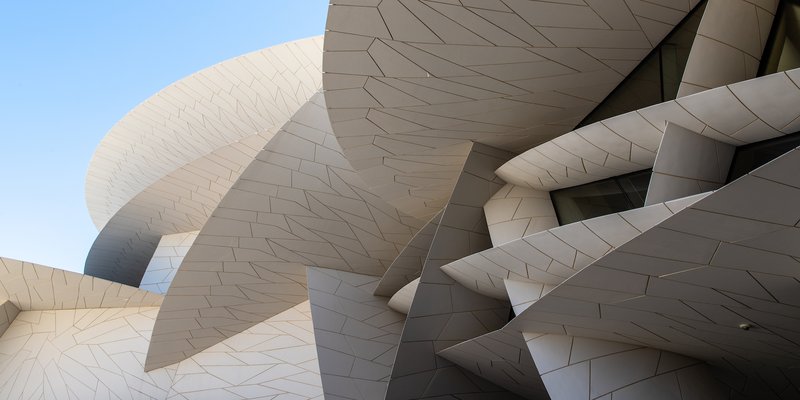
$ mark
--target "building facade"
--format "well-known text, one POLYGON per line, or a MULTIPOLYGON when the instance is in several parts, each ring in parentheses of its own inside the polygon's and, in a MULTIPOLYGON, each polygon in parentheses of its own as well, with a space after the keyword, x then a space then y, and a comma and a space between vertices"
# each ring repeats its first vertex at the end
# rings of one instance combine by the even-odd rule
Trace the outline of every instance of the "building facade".
POLYGON ((682 399, 800 399, 800 91, 800 2, 771 0, 333 0, 330 5, 325 36, 287 43, 234 58, 193 74, 156 93, 119 121, 99 144, 86 177, 87 206, 98 231, 82 275, 0 257, 0 398, 113 399, 682 399))

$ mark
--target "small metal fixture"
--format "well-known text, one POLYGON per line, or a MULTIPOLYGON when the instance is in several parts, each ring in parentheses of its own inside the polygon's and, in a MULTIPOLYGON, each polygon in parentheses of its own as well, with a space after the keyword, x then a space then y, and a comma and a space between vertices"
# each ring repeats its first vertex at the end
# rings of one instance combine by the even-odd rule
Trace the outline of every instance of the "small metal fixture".
POLYGON ((751 324, 747 323, 742 323, 738 325, 739 328, 746 331, 750 329, 752 326, 751 324))

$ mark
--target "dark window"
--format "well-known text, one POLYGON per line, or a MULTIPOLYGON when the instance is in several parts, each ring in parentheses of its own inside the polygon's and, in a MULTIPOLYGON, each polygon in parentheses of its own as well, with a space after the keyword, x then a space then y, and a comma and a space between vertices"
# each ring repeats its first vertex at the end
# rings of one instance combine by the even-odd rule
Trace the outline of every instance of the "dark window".
POLYGON ((627 210, 643 206, 652 170, 645 170, 578 186, 557 190, 550 193, 559 223, 563 225, 595 217, 627 210))
POLYGON ((761 63, 759 69, 759 76, 778 72, 800 67, 800 1, 796 0, 785 0, 780 3, 761 59, 761 63))
POLYGON ((728 183, 744 175, 791 150, 800 146, 800 133, 792 134, 747 145, 737 147, 729 170, 728 183))
POLYGON ((705 8, 705 0, 686 16, 666 38, 621 82, 577 127, 583 126, 621 114, 639 109, 676 98, 678 89, 697 30, 705 8))

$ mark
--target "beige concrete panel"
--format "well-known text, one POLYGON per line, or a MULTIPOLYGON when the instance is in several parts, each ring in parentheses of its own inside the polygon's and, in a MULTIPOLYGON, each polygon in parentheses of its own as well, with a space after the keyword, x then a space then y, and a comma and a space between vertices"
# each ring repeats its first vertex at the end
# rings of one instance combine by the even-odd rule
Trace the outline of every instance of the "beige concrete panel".
POLYGON ((308 285, 322 384, 326 398, 359 399, 367 400, 384 398, 406 316, 391 309, 386 298, 372 295, 380 278, 341 271, 312 267, 308 271, 308 285))
MULTIPOLYGON (((432 218, 444 206, 461 169, 471 145, 463 142, 452 145, 423 151, 410 155, 392 155, 387 153, 380 159, 380 163, 369 162, 361 163, 361 167, 357 171, 376 193, 386 193, 390 204, 422 220, 432 218)), ((338 138, 340 143, 348 143, 347 138, 338 138)), ((417 118, 412 115, 405 118, 417 118)))
POLYGON ((464 286, 485 296, 503 300, 510 300, 515 312, 519 313, 555 286, 560 284, 598 259, 673 215, 674 213, 706 195, 704 194, 673 202, 663 203, 598 217, 538 232, 464 257, 442 266, 441 270, 450 277, 464 286))
POLYGON ((529 333, 523 335, 550 398, 554 400, 561 399, 587 400, 594 399, 632 399, 653 398, 676 399, 714 399, 721 400, 729 398, 729 389, 715 379, 709 367, 701 361, 678 354, 630 344, 572 336, 529 333))
POLYGON ((139 287, 142 289, 165 295, 171 283, 186 254, 197 237, 200 231, 194 231, 192 232, 180 233, 162 236, 156 249, 146 269, 139 287))
POLYGON ((337 2, 329 11, 323 61, 325 94, 334 131, 352 165, 379 196, 401 210, 419 218, 429 218, 445 204, 467 155, 466 150, 456 154, 449 149, 465 149, 461 144, 470 141, 519 152, 569 131, 617 86, 631 69, 695 6, 696 2, 655 3, 635 0, 617 1, 565 2, 516 0, 484 2, 443 2, 424 0, 388 0, 377 3, 337 2), (412 170, 398 167, 411 160, 425 161, 412 170), (624 51, 625 67, 619 67, 619 52, 624 51))
POLYGON ((574 186, 652 167, 667 123, 672 123, 724 144, 738 146, 796 132, 800 127, 800 111, 794 106, 800 97, 800 70, 796 69, 752 79, 705 91, 617 116, 577 129, 531 149, 510 160, 495 172, 509 184, 545 191, 574 186))
POLYGON ((386 271, 375 290, 375 295, 386 296, 392 296, 399 290, 418 278, 429 253, 430 247, 442 216, 443 212, 440 211, 421 229, 417 232, 408 244, 398 255, 386 271))
POLYGON ((484 206, 487 222, 493 245, 495 247, 531 234, 558 226, 558 222, 549 193, 528 188, 507 184, 494 195, 484 206))
POLYGON ((175 372, 174 368, 144 372, 142 366, 150 331, 157 312, 157 307, 122 308, 34 311, 22 311, 0 339, 0 397, 7 399, 166 399, 175 372))
POLYGON ((413 280, 394 293, 388 302, 388 306, 392 309, 403 314, 408 314, 419 283, 419 278, 413 280))
POLYGON ((438 355, 487 380, 527 399, 558 398, 549 395, 540 377, 524 339, 522 333, 502 330, 497 330, 452 346, 438 352, 438 355))
POLYGON ((6 300, 0 304, 0 338, 14 320, 20 311, 11 301, 6 300))
POLYGON ((504 282, 508 297, 515 315, 522 313, 525 309, 551 290, 558 285, 543 284, 526 281, 506 279, 504 282))
POLYGON ((12 259, 0 257, 0 298, 11 302, 21 311, 42 310, 129 307, 138 307, 159 306, 163 300, 162 296, 151 292, 85 275, 12 259))
POLYGON ((95 224, 100 230, 113 215, 139 193, 175 170, 221 147, 250 136, 277 129, 318 90, 321 84, 321 63, 322 37, 317 37, 283 44, 244 55, 215 65, 176 82, 143 102, 112 127, 98 147, 90 163, 86 184, 87 204, 95 224))
POLYGON ((458 182, 444 211, 429 251, 403 330, 385 399, 414 399, 459 393, 465 396, 495 396, 505 398, 514 398, 513 394, 487 384, 482 378, 459 368, 437 355, 437 351, 456 343, 476 337, 499 328, 506 322, 509 310, 507 303, 482 296, 463 287, 443 273, 439 266, 491 246, 482 206, 504 183, 491 172, 509 157, 509 153, 475 143, 458 182))
POLYGON ((717 87, 754 78, 761 58, 777 7, 778 1, 757 2, 745 0, 708 0, 698 31, 691 50, 678 92, 678 97, 684 96, 717 87))
POLYGON ((146 365, 147 370, 177 362, 307 299, 305 275, 306 266, 318 266, 376 276, 382 275, 423 223, 399 212, 370 192, 349 165, 332 133, 322 95, 317 95, 300 110, 265 147, 240 177, 212 215, 187 254, 170 287, 156 323, 146 365))
POLYGON ((41 311, 23 311, 0 339, 0 397, 11 399, 163 399, 182 400, 204 398, 227 399, 259 399, 264 398, 323 399, 309 304, 304 302, 225 341, 175 366, 144 372, 143 366, 150 335, 158 310, 154 307, 144 307, 41 311))
MULTIPOLYGON (((712 363, 754 382, 764 379, 754 370, 787 371, 800 361, 797 343, 793 340, 798 323, 799 294, 797 248, 800 190, 796 167, 800 161, 800 151, 794 149, 691 205, 596 261, 532 304, 510 323, 510 328, 533 332, 576 335, 646 346, 683 354, 712 363)), ((798 387, 789 385, 783 388, 794 397, 798 387)))
POLYGON ((84 272, 90 275, 138 287, 161 236, 201 229, 223 197, 245 169, 274 134, 273 129, 221 147, 209 154, 177 169, 145 189, 123 206, 106 224, 98 235, 87 256, 84 272))
POLYGON ((309 302, 305 301, 281 313, 197 354, 175 366, 174 378, 167 400, 189 400, 201 398, 222 399, 261 399, 265 398, 308 399, 323 400, 323 394, 309 302))
POLYGON ((668 122, 657 154, 649 184, 645 201, 645 205, 650 205, 693 195, 722 187, 726 182, 729 168, 735 152, 735 147, 698 134, 673 123, 668 122))

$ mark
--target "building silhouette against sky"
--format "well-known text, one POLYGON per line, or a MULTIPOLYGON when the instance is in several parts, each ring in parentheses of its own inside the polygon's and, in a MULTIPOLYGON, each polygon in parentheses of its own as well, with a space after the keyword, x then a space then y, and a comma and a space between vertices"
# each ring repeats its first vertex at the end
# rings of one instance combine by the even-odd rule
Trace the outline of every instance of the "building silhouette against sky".
POLYGON ((573 1, 505 0, 350 0, 331 2, 324 37, 304 39, 253 52, 204 69, 163 89, 132 110, 107 133, 92 159, 86 183, 87 206, 99 233, 87 257, 83 275, 2 257, 0 273, 0 398, 226 399, 795 399, 800 397, 800 141, 800 2, 772 0, 595 0, 573 1))

